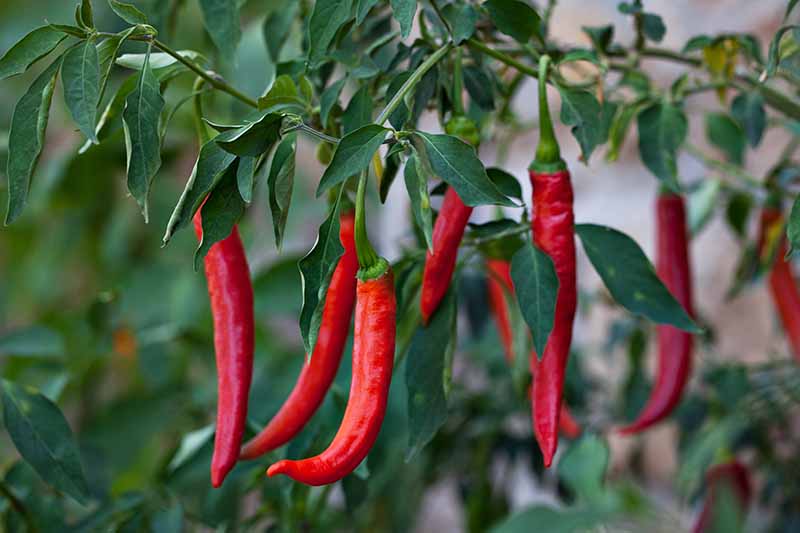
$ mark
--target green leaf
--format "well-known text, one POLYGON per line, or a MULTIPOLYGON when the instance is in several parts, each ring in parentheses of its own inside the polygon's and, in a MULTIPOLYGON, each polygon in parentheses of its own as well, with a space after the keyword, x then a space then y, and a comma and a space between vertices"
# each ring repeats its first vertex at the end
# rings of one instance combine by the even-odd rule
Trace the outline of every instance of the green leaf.
POLYGON ((283 47, 289 39, 290 33, 300 5, 298 2, 284 2, 280 9, 273 10, 265 20, 263 27, 263 35, 271 58, 276 64, 279 60, 281 51, 283 47))
POLYGON ((44 481, 56 489, 64 492, 83 505, 87 502, 88 490, 74 436, 64 416, 54 403, 34 389, 21 386, 6 380, 1 380, 4 422, 9 435, 20 454, 44 481))
POLYGON ((794 200, 786 231, 790 246, 790 249, 788 253, 792 253, 799 249, 800 249, 800 194, 794 200))
POLYGON ((24 73, 32 65, 50 53, 66 38, 65 34, 48 26, 42 26, 30 32, 8 50, 0 59, 0 81, 10 77, 24 73))
POLYGON ((573 126, 571 130, 581 148, 583 160, 587 163, 591 155, 597 145, 603 142, 605 129, 602 119, 602 108, 593 94, 584 90, 565 88, 558 86, 562 101, 560 119, 566 125, 573 126))
POLYGON ((773 77, 776 73, 780 62, 783 59, 781 42, 788 31, 791 39, 794 40, 793 34, 796 29, 800 28, 800 26, 794 25, 788 25, 780 28, 774 35, 769 47, 767 63, 765 71, 767 78, 773 77))
POLYGON ((356 0, 356 25, 361 25, 369 12, 380 0, 356 0))
POLYGON ((62 80, 64 88, 65 103, 73 119, 83 134, 92 142, 98 143, 95 131, 97 110, 100 100, 100 68, 99 57, 97 48, 92 40, 87 40, 69 50, 64 56, 62 68, 62 80))
POLYGON ((339 30, 351 17, 352 6, 353 0, 316 0, 308 26, 308 36, 309 40, 308 61, 311 68, 316 68, 324 59, 334 38, 339 30))
POLYGON ((447 393, 451 376, 449 353, 454 349, 456 321, 456 299, 453 288, 446 295, 427 327, 418 326, 411 341, 407 356, 405 378, 407 390, 407 403, 409 438, 404 461, 409 462, 432 440, 436 433, 447 420, 447 393))
POLYGON ((407 161, 405 166, 404 177, 405 182, 410 201, 412 212, 418 227, 422 230, 428 250, 433 251, 432 232, 432 213, 428 189, 428 176, 421 164, 418 156, 415 152, 407 161))
POLYGON ((726 157, 730 162, 738 165, 742 165, 744 160, 744 151, 746 147, 746 140, 744 131, 731 117, 723 113, 709 113, 706 117, 706 134, 710 142, 725 153, 726 157))
POLYGON ((203 13, 204 25, 221 56, 223 60, 230 61, 234 58, 241 38, 240 19, 240 2, 232 0, 199 0, 200 6, 203 13))
MULTIPOLYGON (((160 52, 149 54, 149 59, 147 53, 139 54, 125 54, 116 59, 115 63, 120 66, 134 70, 141 71, 146 61, 148 61, 149 67, 155 71, 174 65, 178 64, 178 60, 170 54, 160 52)), ((192 50, 180 50, 176 52, 181 57, 191 61, 200 62, 205 61, 205 57, 199 52, 192 50)), ((185 69, 184 65, 180 64, 180 68, 185 69)))
POLYGON ((370 124, 354 131, 344 136, 337 146, 331 163, 324 172, 317 189, 316 196, 320 197, 326 190, 340 183, 349 177, 359 173, 368 167, 374 154, 383 142, 389 130, 376 124, 370 124))
POLYGON ((535 351, 540 358, 544 352, 546 344, 553 327, 559 282, 552 259, 545 253, 529 242, 524 245, 514 254, 511 264, 511 275, 519 304, 523 317, 532 333, 535 351))
POLYGON ((726 220, 731 229, 738 238, 742 240, 746 238, 748 218, 753 206, 753 198, 748 194, 740 192, 736 192, 730 196, 726 210, 726 220))
POLYGON ((216 139, 211 139, 202 146, 191 175, 179 200, 169 220, 163 240, 165 245, 175 232, 189 223, 207 195, 219 182, 223 174, 231 165, 237 157, 225 151, 217 144, 216 139))
POLYGON ((485 111, 491 111, 495 109, 494 96, 494 89, 495 85, 490 77, 485 70, 476 65, 467 65, 463 71, 464 85, 472 101, 481 109, 485 111))
POLYGON ((145 222, 149 221, 148 198, 151 184, 161 165, 161 138, 159 132, 159 121, 161 112, 164 106, 164 100, 161 95, 159 82, 149 65, 147 61, 140 74, 134 91, 127 97, 122 117, 127 151, 127 163, 128 189, 141 207, 145 222))
POLYGON ((369 90, 369 84, 364 84, 353 96, 350 101, 341 118, 342 122, 343 134, 345 135, 372 122, 373 104, 373 100, 369 90))
POLYGON ((80 16, 78 22, 88 29, 94 29, 94 20, 92 7, 91 0, 81 0, 78 10, 76 14, 80 16))
POLYGON ((763 98, 759 92, 754 91, 752 92, 742 92, 733 100, 731 110, 733 115, 742 127, 749 143, 752 147, 756 147, 760 144, 766 125, 767 118, 764 106, 763 98))
POLYGON ((540 505, 536 505, 525 509, 511 516, 490 530, 493 533, 531 533, 533 524, 535 524, 536 530, 549 533, 582 533, 588 531, 592 531, 607 518, 607 514, 593 509, 579 509, 571 508, 560 511, 553 508, 540 505))
POLYGON ((188 433, 183 436, 177 451, 171 460, 168 467, 168 471, 173 473, 188 462, 199 453, 202 448, 210 442, 215 432, 215 424, 210 424, 201 428, 188 433))
POLYGON ((527 4, 519 0, 488 0, 483 5, 488 11, 493 22, 499 31, 510 36, 521 43, 526 44, 534 37, 538 40, 542 40, 541 29, 541 20, 537 12, 527 4))
POLYGON ((43 326, 31 326, 26 328, 14 329, 0 336, 0 355, 9 356, 41 358, 57 358, 63 356, 65 351, 64 340, 58 332, 43 326))
POLYGON ((255 176, 257 157, 245 156, 240 158, 237 170, 237 181, 238 189, 243 201, 249 204, 252 202, 253 192, 255 184, 255 176))
POLYGON ((642 31, 647 38, 655 42, 661 42, 666 32, 666 28, 661 17, 659 15, 650 13, 644 13, 642 16, 642 31))
POLYGON ((473 206, 488 204, 508 206, 515 206, 514 202, 505 197, 490 180, 474 148, 456 137, 448 135, 438 135, 415 131, 412 136, 412 141, 422 160, 427 161, 435 174, 454 188, 466 205, 473 206))
POLYGON ((217 137, 216 141, 225 151, 241 156, 257 157, 268 151, 279 138, 282 119, 282 115, 275 113, 268 113, 252 121, 247 120, 244 125, 236 129, 224 132, 217 137))
POLYGON ((149 24, 146 15, 139 10, 136 6, 116 0, 109 0, 109 5, 114 12, 118 16, 126 22, 130 24, 149 24))
POLYGON ((606 52, 613 41, 614 31, 614 27, 610 24, 605 26, 597 27, 590 27, 584 26, 581 28, 587 35, 595 48, 601 52, 606 52))
POLYGON ((278 146, 273 157, 272 164, 268 178, 269 202, 272 218, 276 245, 279 251, 282 247, 282 243, 292 197, 295 171, 296 147, 296 135, 288 134, 278 146))
POLYGON ((391 4, 394 17, 400 25, 401 29, 401 36, 405 39, 410 33, 417 7, 417 0, 391 0, 391 4))
POLYGON ((246 206, 239 191, 236 174, 238 165, 234 163, 229 167, 220 180, 219 184, 212 190, 202 208, 202 237, 194 256, 194 269, 198 270, 201 262, 214 244, 229 237, 245 212, 246 206))
POLYGON ((259 109, 273 113, 278 112, 293 112, 301 114, 306 113, 309 102, 300 92, 292 77, 285 73, 277 78, 266 94, 260 97, 258 101, 259 109))
POLYGON ((659 279, 652 265, 636 242, 625 234, 611 228, 590 224, 577 224, 575 229, 582 242, 588 257, 614 299, 621 305, 634 314, 641 315, 657 323, 668 324, 691 333, 698 333, 702 332, 659 279))
POLYGON ((688 214, 687 214, 689 230, 690 234, 697 235, 705 226, 712 216, 718 201, 719 194, 721 189, 721 182, 716 179, 705 179, 701 186, 691 192, 688 199, 688 214))
POLYGON ((671 186, 676 185, 677 175, 677 151, 685 140, 688 126, 686 116, 681 109, 668 102, 657 102, 648 107, 639 114, 637 122, 639 133, 639 150, 641 159, 647 168, 658 178, 671 186))
POLYGON ((333 272, 344 250, 339 238, 341 199, 343 188, 339 193, 337 200, 330 210, 328 217, 319 229, 317 240, 313 248, 298 264, 302 279, 303 297, 303 303, 300 318, 300 329, 306 353, 311 354, 315 346, 321 320, 327 292, 333 272))
MULTIPOLYGON (((102 41, 97 46, 98 60, 100 72, 100 89, 98 102, 102 101, 107 85, 109 78, 119 52, 125 41, 133 34, 136 29, 134 26, 125 31, 102 41)), ((94 127, 95 134, 94 138, 97 139, 97 134, 100 128, 94 127)))
POLYGON ((324 90, 320 98, 320 122, 325 126, 327 126, 330 113, 333 108, 337 103, 342 90, 348 78, 345 77, 333 83, 324 90))
POLYGON ((601 505, 607 501, 607 496, 603 484, 609 461, 609 449, 605 442, 595 435, 591 434, 583 437, 572 445, 560 460, 558 467, 558 475, 578 497, 585 502, 601 505))
POLYGON ((62 59, 60 58, 52 63, 34 82, 18 102, 14 110, 8 140, 7 176, 8 184, 8 209, 5 221, 7 226, 20 216, 27 202, 31 178, 43 148, 53 91, 62 59))
POLYGON ((619 107, 611 124, 609 132, 609 147, 606 155, 606 159, 612 162, 618 159, 626 137, 632 122, 639 112, 641 106, 635 105, 623 105, 619 107))
POLYGON ((522 188, 518 180, 511 174, 497 167, 487 168, 487 174, 489 178, 496 186, 501 193, 510 198, 518 199, 521 203, 523 200, 522 193, 522 188))
POLYGON ((479 13, 472 5, 466 4, 455 3, 444 6, 443 13, 445 18, 450 24, 452 31, 453 42, 457 45, 470 38, 475 33, 476 24, 479 19, 479 13))

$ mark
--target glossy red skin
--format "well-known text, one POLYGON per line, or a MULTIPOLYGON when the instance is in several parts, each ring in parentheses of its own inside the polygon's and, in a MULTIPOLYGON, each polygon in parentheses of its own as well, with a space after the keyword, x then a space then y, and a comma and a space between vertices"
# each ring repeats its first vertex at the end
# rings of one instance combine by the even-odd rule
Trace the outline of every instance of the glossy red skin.
POLYGON ((536 353, 531 353, 530 364, 533 380, 532 395, 534 433, 543 455, 545 468, 551 466, 558 444, 558 432, 562 401, 562 393, 572 336, 573 325, 577 302, 576 273, 576 257, 574 231, 573 193, 568 170, 548 173, 531 170, 529 174, 533 188, 532 221, 533 238, 536 245, 553 260, 559 283, 553 327, 540 363, 536 361, 536 353))
POLYGON ((747 512, 752 496, 752 491, 749 472, 745 466, 736 460, 725 463, 719 464, 709 469, 706 474, 707 494, 702 511, 692 533, 703 533, 709 530, 713 524, 714 500, 719 490, 726 488, 732 491, 740 506, 743 516, 747 512))
MULTIPOLYGON (((246 422, 247 406, 253 366, 254 334, 253 292, 247 260, 238 230, 235 226, 230 235, 210 248, 204 260, 214 326, 214 340, 218 381, 218 402, 215 441, 211 467, 211 480, 214 487, 219 487, 228 473, 236 463, 246 422)), ((199 240, 203 236, 200 210, 194 218, 194 227, 199 240)))
MULTIPOLYGON (((663 420, 671 413, 680 401, 691 371, 692 363, 693 335, 671 326, 657 325, 658 365, 655 384, 642 411, 634 422, 619 431, 625 435, 640 432, 663 420)), ((688 245, 685 204, 682 196, 671 193, 661 193, 658 197, 656 207, 657 226, 656 231, 656 270, 659 277, 675 298, 686 310, 690 316, 694 316, 692 300, 692 285, 688 245)))
MULTIPOLYGON (((513 337, 506 297, 507 292, 513 292, 513 284, 510 273, 510 265, 508 261, 497 259, 491 259, 486 262, 489 273, 487 282, 488 286, 490 307, 496 322, 503 346, 507 362, 513 364, 514 356, 513 337)), ((570 412, 566 404, 562 403, 559 421, 559 430, 563 435, 573 439, 578 437, 582 431, 579 425, 570 412)), ((534 369, 538 367, 538 360, 533 353, 532 365, 534 369)))
MULTIPOLYGON (((787 249, 785 237, 781 236, 773 265, 768 277, 768 283, 771 296, 796 359, 800 362, 800 296, 790 264, 784 259, 787 249)), ((768 229, 776 224, 782 224, 782 214, 779 209, 767 208, 762 212, 761 227, 761 235, 759 249, 763 252, 768 229)))
POLYGON ((304 484, 316 486, 334 483, 352 472, 366 457, 378 436, 385 413, 392 373, 395 348, 396 308, 393 276, 390 270, 379 278, 366 281, 358 280, 355 315, 355 332, 353 352, 353 368, 350 394, 342 422, 336 435, 327 449, 317 456, 301 460, 282 460, 270 466, 267 472, 269 476, 284 474, 304 484))
POLYGON ((241 459, 253 459, 281 446, 298 434, 319 408, 337 373, 348 336, 355 301, 358 265, 354 237, 354 213, 350 212, 340 216, 340 240, 345 250, 335 269, 328 289, 317 340, 312 357, 306 361, 294 388, 284 404, 263 430, 242 448, 241 459))
POLYGON ((456 263, 459 247, 468 221, 472 212, 473 208, 464 204, 453 188, 449 186, 434 226, 432 238, 433 246, 433 254, 428 250, 423 276, 420 305, 423 324, 427 325, 431 317, 438 307, 449 287, 456 263))

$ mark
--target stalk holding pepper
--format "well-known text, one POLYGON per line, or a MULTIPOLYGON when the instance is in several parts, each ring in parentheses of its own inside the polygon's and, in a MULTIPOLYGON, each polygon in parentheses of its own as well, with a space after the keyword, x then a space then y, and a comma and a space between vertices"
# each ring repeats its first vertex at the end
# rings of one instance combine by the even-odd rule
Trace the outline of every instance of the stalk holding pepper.
MULTIPOLYGON (((693 338, 691 334, 668 325, 658 325, 657 329, 658 365, 656 381, 649 398, 638 418, 631 424, 619 430, 625 435, 640 432, 659 422, 669 415, 680 401, 691 371, 692 362, 693 338)), ((693 317, 691 274, 688 247, 688 235, 684 200, 682 196, 663 190, 658 196, 656 205, 657 229, 657 247, 656 270, 659 277, 678 302, 685 308, 689 315, 693 317)))
MULTIPOLYGON (((780 235, 774 262, 768 275, 768 283, 771 296, 796 359, 800 360, 800 295, 792 271, 790 263, 785 260, 787 246, 785 236, 780 235)), ((763 256, 769 238, 770 232, 781 228, 783 217, 780 209, 776 207, 767 207, 762 211, 759 244, 759 251, 763 256)))
POLYGON ((560 156, 560 151, 554 132, 547 102, 546 83, 550 57, 542 56, 539 67, 539 95, 540 139, 535 159, 529 168, 529 175, 533 188, 532 225, 534 243, 552 259, 559 282, 553 328, 549 336, 540 364, 536 359, 536 354, 532 352, 530 367, 533 378, 532 396, 534 433, 544 456, 545 467, 551 466, 558 444, 558 433, 564 380, 571 342, 573 325, 577 302, 576 273, 576 256, 574 234, 573 195, 570 174, 560 156))
MULTIPOLYGON (((247 406, 253 366, 254 332, 253 292, 247 260, 237 227, 234 227, 230 235, 212 246, 204 259, 205 273, 207 280, 214 325, 214 339, 218 380, 218 401, 216 430, 211 469, 211 480, 214 487, 219 487, 228 473, 236 463, 246 422, 247 406)), ((202 224, 200 210, 194 218, 194 226, 198 239, 202 239, 202 224)))
POLYGON ((285 403, 265 428, 242 449, 241 459, 253 459, 281 446, 298 434, 319 408, 337 373, 347 339, 355 301, 358 265, 354 237, 354 215, 351 211, 340 216, 340 239, 345 251, 335 269, 328 289, 315 349, 310 359, 305 362, 295 386, 285 403))

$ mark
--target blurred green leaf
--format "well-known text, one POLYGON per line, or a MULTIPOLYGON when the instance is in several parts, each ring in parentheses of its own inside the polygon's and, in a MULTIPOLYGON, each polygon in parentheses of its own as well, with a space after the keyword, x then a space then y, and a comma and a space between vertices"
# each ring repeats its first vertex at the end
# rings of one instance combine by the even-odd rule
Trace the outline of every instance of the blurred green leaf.
POLYGON ((487 9, 492 20, 500 32, 510 36, 519 42, 524 44, 529 42, 534 37, 541 40, 541 20, 537 12, 527 4, 519 0, 488 0, 482 5, 487 9))
POLYGON ((62 357, 65 353, 64 340, 58 331, 42 326, 30 326, 30 327, 12 330, 0 336, 0 354, 11 356, 34 357, 41 357, 45 358, 62 357))
POLYGON ((686 116, 681 109, 668 102, 659 102, 651 105, 638 114, 639 148, 641 158, 646 167, 657 177, 669 186, 674 187, 677 177, 677 151, 685 140, 688 128, 686 116))
POLYGON ((92 142, 97 143, 95 128, 97 110, 100 100, 100 67, 98 51, 93 40, 89 39, 71 49, 65 54, 61 71, 65 102, 73 119, 82 133, 92 142))
POLYGON ((406 38, 410 33, 417 7, 417 0, 391 0, 391 4, 394 17, 399 23, 401 28, 401 37, 406 38))
POLYGON ((269 204, 272 217, 274 234, 277 248, 281 250, 293 192, 294 183, 296 152, 296 134, 289 134, 279 144, 274 154, 268 178, 269 196, 269 204))
POLYGON ((239 8, 241 2, 228 0, 199 0, 205 27, 218 50, 223 61, 229 61, 235 54, 241 39, 240 16, 239 8))

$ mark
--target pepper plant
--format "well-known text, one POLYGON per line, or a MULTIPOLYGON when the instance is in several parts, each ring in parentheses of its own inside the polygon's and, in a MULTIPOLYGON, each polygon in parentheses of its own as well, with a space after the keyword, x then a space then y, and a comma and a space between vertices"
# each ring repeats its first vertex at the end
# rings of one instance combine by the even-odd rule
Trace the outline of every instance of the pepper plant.
POLYGON ((5 441, 0 441, 0 520, 7 531, 357 530, 402 532, 416 526, 430 487, 453 486, 459 526, 468 531, 581 531, 595 528, 688 530, 697 514, 696 531, 795 531, 800 522, 797 439, 789 429, 800 395, 800 295, 791 273, 791 255, 800 245, 796 150, 800 133, 800 37, 791 0, 769 44, 749 34, 722 33, 692 37, 680 50, 660 46, 669 27, 643 0, 618 3, 635 37, 620 41, 611 25, 583 28, 584 45, 565 45, 549 31, 557 0, 198 0, 81 0, 75 7, 47 1, 53 12, 0 56, 0 78, 13 103, 0 125, 7 226, 0 235, 0 367, 5 441), (714 322, 691 297, 686 241, 716 216, 723 216, 739 245, 739 263, 729 298, 766 279, 791 347, 767 363, 747 366, 693 353, 715 354, 714 322), (655 180, 675 222, 660 219, 658 270, 630 235, 587 219, 573 225, 571 173, 590 171, 602 157, 612 164, 637 142, 642 177, 655 180), (678 423, 678 467, 673 497, 667 502, 648 493, 640 465, 609 473, 609 437, 642 441, 634 434, 667 422, 678 423), (520 169, 505 168, 503 151, 488 165, 484 146, 505 147, 533 128, 538 141, 528 148, 533 199, 524 197, 520 169), (606 348, 571 343, 574 316, 607 307, 615 313, 606 348), (788 142, 765 177, 751 174, 746 155, 772 130, 782 130, 788 142), (621 385, 602 383, 586 369, 588 358, 621 349, 628 355, 621 385), (703 118, 709 151, 692 145, 685 103, 703 93, 717 95, 703 118), (604 283, 599 295, 577 291, 575 253, 586 256, 604 283), (557 505, 519 503, 513 471, 535 480, 557 505), (390 243, 371 224, 392 203, 407 237, 390 243), (673 62, 681 71, 669 84, 654 81, 646 68, 651 61, 673 62), (682 174, 679 159, 684 153, 706 166, 709 175, 698 181, 682 174), (658 344, 659 363, 653 392, 644 361, 650 337, 658 344), (494 216, 489 223, 468 222, 475 207, 494 216), (314 222, 316 242, 304 240, 302 219, 314 222), (319 175, 308 176, 312 152, 323 166, 319 175), (567 144, 578 146, 580 158, 565 161, 567 144), (197 272, 204 264, 212 306, 197 272), (539 114, 534 126, 521 119, 530 108, 539 114), (751 235, 749 220, 760 219, 760 235, 751 235), (199 242, 186 231, 194 218, 199 242), (355 307, 354 342, 347 342, 355 307))

